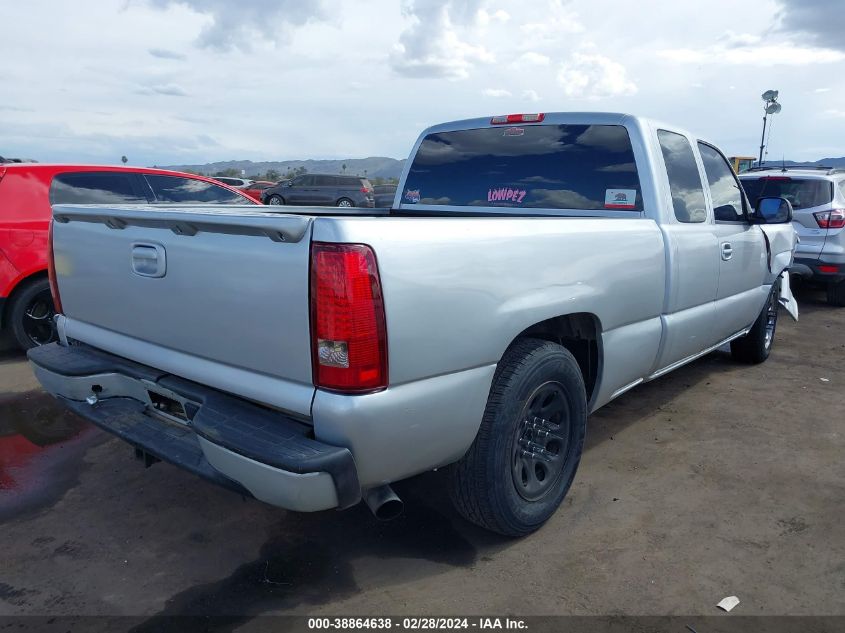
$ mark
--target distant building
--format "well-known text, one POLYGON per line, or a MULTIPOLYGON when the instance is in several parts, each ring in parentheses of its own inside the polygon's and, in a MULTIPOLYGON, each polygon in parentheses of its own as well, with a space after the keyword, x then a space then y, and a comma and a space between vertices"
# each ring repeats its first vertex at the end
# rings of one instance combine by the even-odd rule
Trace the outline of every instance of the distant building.
POLYGON ((740 156, 736 156, 728 158, 736 174, 746 171, 752 167, 753 167, 756 161, 756 157, 740 156))

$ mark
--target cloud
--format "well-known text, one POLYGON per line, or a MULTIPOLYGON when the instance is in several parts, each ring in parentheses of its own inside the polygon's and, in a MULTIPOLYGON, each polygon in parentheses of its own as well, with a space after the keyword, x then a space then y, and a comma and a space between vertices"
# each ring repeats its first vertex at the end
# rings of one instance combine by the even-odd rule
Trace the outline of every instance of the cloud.
POLYGON ((845 118, 845 110, 839 109, 829 109, 824 111, 824 114, 827 116, 837 118, 845 118))
POLYGON ((252 50, 252 44, 257 37, 276 44, 287 42, 293 27, 301 26, 311 21, 326 19, 322 0, 313 0, 306 2, 298 0, 250 0, 246 2, 232 2, 228 0, 147 0, 155 8, 166 9, 174 5, 186 6, 195 12, 210 18, 210 22, 202 30, 197 40, 197 44, 202 47, 224 51, 239 49, 247 52, 252 50))
POLYGON ((137 94, 156 95, 184 97, 188 96, 188 92, 184 90, 181 86, 171 83, 165 84, 156 84, 144 87, 136 91, 137 94))
POLYGON ((522 24, 520 28, 524 35, 536 43, 546 43, 560 40, 562 35, 581 33, 585 31, 585 27, 579 20, 576 14, 568 9, 568 3, 563 0, 551 0, 546 8, 542 10, 544 18, 542 22, 530 22, 522 24))
POLYGON ((763 43, 767 40, 757 35, 727 31, 715 39, 715 43, 709 46, 701 46, 693 48, 675 48, 658 50, 657 55, 669 61, 681 64, 729 64, 739 66, 753 65, 760 66, 803 66, 813 64, 835 62, 845 59, 845 53, 836 50, 796 44, 789 42, 763 43))
POLYGON ((675 63, 736 65, 747 66, 764 66, 785 65, 800 66, 841 61, 845 59, 845 52, 829 49, 805 47, 784 43, 778 45, 728 46, 724 44, 718 44, 708 47, 667 49, 657 51, 658 56, 675 63))
POLYGON ((780 9, 776 16, 777 25, 775 30, 809 37, 816 45, 841 51, 845 51, 845 39, 842 34, 845 30, 845 20, 843 20, 843 8, 841 0, 780 0, 780 9))
POLYGON ((572 56, 571 61, 562 65, 557 76, 559 83, 563 86, 564 92, 568 97, 593 99, 599 99, 607 97, 631 95, 637 93, 637 87, 627 76, 627 72, 624 66, 602 55, 577 53, 572 56))
POLYGON ((476 15, 476 19, 481 26, 486 26, 495 21, 496 22, 505 23, 509 21, 511 17, 509 13, 502 9, 491 12, 484 9, 479 9, 476 15))
POLYGON ((551 61, 549 57, 543 54, 532 51, 524 52, 516 61, 514 65, 519 66, 529 65, 540 66, 548 66, 551 61))
POLYGON ((479 0, 412 0, 403 7, 403 13, 412 23, 402 32, 391 59, 391 66, 397 74, 413 78, 444 78, 452 80, 466 79, 476 63, 493 61, 495 56, 482 46, 468 43, 459 34, 459 30, 477 23, 479 0))
POLYGON ((521 97, 524 100, 535 102, 539 101, 540 97, 536 91, 532 89, 527 89, 522 92, 521 97))
POLYGON ((186 55, 173 51, 167 49, 157 48, 149 48, 148 51, 150 55, 157 58, 171 60, 183 60, 187 59, 186 55))
POLYGON ((813 90, 814 93, 823 93, 830 92, 832 88, 826 87, 821 87, 813 90))
POLYGON ((495 98, 509 97, 513 96, 511 92, 505 89, 497 89, 489 88, 482 91, 483 96, 495 98))

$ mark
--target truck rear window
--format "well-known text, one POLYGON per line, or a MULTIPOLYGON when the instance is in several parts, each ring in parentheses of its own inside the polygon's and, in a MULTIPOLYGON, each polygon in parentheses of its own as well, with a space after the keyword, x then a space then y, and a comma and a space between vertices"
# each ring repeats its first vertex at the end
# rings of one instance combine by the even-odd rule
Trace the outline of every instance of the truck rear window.
POLYGON ((756 205, 757 199, 761 197, 783 197, 790 201, 794 209, 810 208, 831 203, 833 196, 833 188, 831 182, 821 179, 804 179, 788 177, 763 177, 759 178, 742 178, 741 182, 752 206, 756 205))
POLYGON ((402 195, 402 203, 419 205, 638 211, 642 209, 642 199, 637 170, 629 136, 625 127, 617 125, 568 125, 533 125, 474 129, 430 134, 423 139, 411 166, 402 195))

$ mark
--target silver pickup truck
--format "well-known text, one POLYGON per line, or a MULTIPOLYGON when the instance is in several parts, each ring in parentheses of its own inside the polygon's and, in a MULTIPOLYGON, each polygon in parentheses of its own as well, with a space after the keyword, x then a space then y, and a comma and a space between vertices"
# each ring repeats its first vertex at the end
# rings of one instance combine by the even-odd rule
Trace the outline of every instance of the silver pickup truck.
POLYGON ((728 342, 737 361, 764 362, 773 343, 784 270, 791 264, 795 240, 788 201, 763 197, 752 210, 726 159, 716 147, 678 128, 623 114, 557 113, 501 116, 448 123, 430 128, 416 142, 390 209, 256 208, 63 206, 54 207, 51 276, 60 342, 29 351, 30 362, 43 386, 72 410, 131 444, 147 463, 163 459, 245 495, 288 509, 308 511, 350 507, 364 499, 380 518, 396 514, 402 505, 389 483, 449 465, 453 501, 466 519, 505 535, 523 535, 541 526, 558 507, 572 483, 582 451, 589 413, 642 382, 652 380, 728 342))

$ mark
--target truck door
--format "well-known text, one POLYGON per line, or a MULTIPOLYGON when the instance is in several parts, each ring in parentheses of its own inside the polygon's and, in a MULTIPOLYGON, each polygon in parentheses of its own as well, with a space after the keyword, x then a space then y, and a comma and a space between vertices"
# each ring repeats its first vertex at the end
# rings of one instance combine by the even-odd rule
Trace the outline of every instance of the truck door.
POLYGON ((665 334, 656 366, 657 373, 706 349, 717 342, 714 325, 715 305, 719 267, 719 249, 708 211, 701 176, 690 141, 685 135, 665 130, 658 130, 657 135, 668 181, 663 182, 664 196, 673 213, 662 224, 667 250, 667 291, 663 314, 665 334))
POLYGON ((716 339, 723 340, 751 325, 758 316, 769 290, 766 284, 767 256, 764 237, 760 226, 749 224, 747 203, 739 183, 728 162, 718 149, 706 143, 698 142, 698 147, 705 170, 713 213, 714 222, 711 226, 719 245, 719 271, 716 300, 716 316, 714 323, 716 339))

